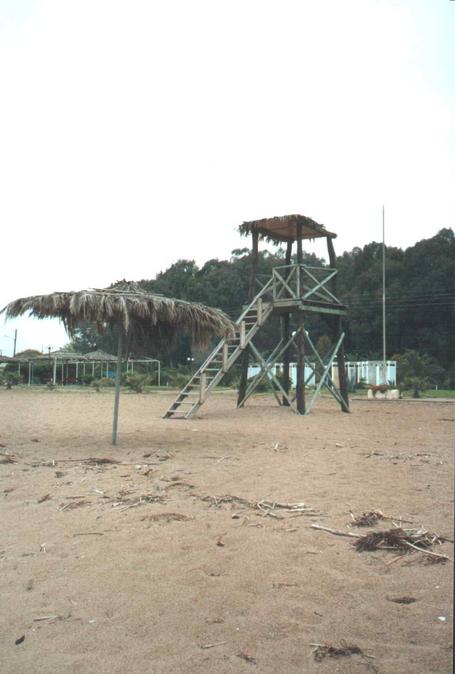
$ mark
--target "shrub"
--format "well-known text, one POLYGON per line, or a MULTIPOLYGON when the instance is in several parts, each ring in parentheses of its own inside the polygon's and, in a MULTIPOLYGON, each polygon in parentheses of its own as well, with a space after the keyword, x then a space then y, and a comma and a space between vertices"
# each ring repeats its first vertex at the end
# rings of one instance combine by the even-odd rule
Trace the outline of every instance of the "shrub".
POLYGON ((112 387, 116 386, 115 385, 115 380, 109 377, 101 377, 103 378, 93 380, 91 383, 91 386, 98 390, 101 388, 112 387))
POLYGON ((167 368, 162 372, 162 384, 167 385, 178 388, 182 388, 188 381, 192 375, 192 373, 188 371, 188 368, 175 369, 167 368))
POLYGON ((85 374, 80 377, 80 381, 82 385, 90 386, 95 379, 95 376, 91 374, 85 374))
POLYGON ((124 378, 123 382, 131 391, 135 391, 137 393, 142 393, 145 386, 148 382, 149 377, 148 379, 147 375, 140 374, 134 373, 130 373, 132 374, 127 374, 124 378))
POLYGON ((18 374, 14 372, 5 372, 3 379, 3 382, 6 387, 6 389, 11 389, 14 385, 18 385, 20 381, 20 378, 18 374))
POLYGON ((405 389, 412 390, 412 398, 420 398, 420 392, 428 388, 429 384, 429 380, 424 377, 413 376, 409 376, 402 380, 402 384, 405 389))
POLYGON ((397 366, 398 384, 403 388, 412 388, 416 392, 435 384, 442 384, 444 377, 444 371, 434 358, 425 354, 421 354, 414 350, 405 350, 403 354, 398 354, 392 358, 397 361, 397 366))

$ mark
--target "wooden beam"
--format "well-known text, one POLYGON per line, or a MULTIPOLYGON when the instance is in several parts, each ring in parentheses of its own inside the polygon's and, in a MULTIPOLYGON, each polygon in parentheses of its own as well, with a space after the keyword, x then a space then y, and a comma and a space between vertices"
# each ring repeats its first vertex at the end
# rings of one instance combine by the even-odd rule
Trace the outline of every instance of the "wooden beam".
MULTIPOLYGON (((255 296, 257 271, 259 252, 259 232, 253 229, 252 234, 251 272, 250 277, 250 282, 248 292, 248 304, 252 301, 255 296)), ((249 349, 248 347, 244 349, 241 364, 241 374, 237 402, 237 406, 240 406, 245 396, 247 386, 249 358, 249 349)))
MULTIPOLYGON (((349 401, 347 381, 344 346, 344 340, 343 340, 338 351, 337 358, 339 377, 339 383, 340 393, 346 405, 341 405, 342 411, 349 412, 349 401)), ((332 327, 333 335, 335 339, 340 337, 343 333, 343 323, 341 315, 332 318, 332 327)), ((337 261, 332 239, 329 237, 326 238, 330 265, 335 270, 337 261)), ((337 277, 335 274, 331 280, 333 294, 336 296, 337 292, 337 277)))
POLYGON ((206 387, 207 377, 206 373, 202 372, 200 376, 200 401, 201 405, 204 401, 205 403, 206 395, 206 387))
MULTIPOLYGON (((299 332, 296 340, 297 350, 297 370, 296 397, 297 411, 301 414, 305 414, 305 390, 304 381, 305 355, 304 332, 304 315, 302 310, 298 315, 297 324, 299 332)), ((302 235, 302 224, 297 222, 297 264, 302 266, 303 262, 302 235)), ((303 292, 302 273, 301 267, 299 265, 298 274, 298 292, 303 292)))
POLYGON ((228 345, 227 341, 225 341, 222 348, 223 367, 223 371, 227 373, 228 365, 228 358, 229 356, 228 345))
POLYGON ((307 312, 312 312, 336 315, 347 315, 347 308, 343 305, 338 306, 310 300, 309 301, 282 299, 284 300, 279 300, 273 303, 273 307, 274 311, 280 314, 287 312, 293 313, 302 311, 307 312))
POLYGON ((263 301, 260 297, 257 301, 257 322, 259 326, 262 326, 263 322, 263 301))
MULTIPOLYGON (((290 344, 286 349, 283 355, 283 386, 285 393, 282 398, 282 404, 285 406, 289 406, 290 376, 290 344)), ((289 342, 290 332, 290 312, 285 312, 281 319, 281 330, 282 338, 285 343, 289 342)), ((291 265, 292 255, 292 242, 287 242, 285 262, 286 266, 291 265)))
POLYGON ((245 321, 242 321, 240 325, 240 349, 244 349, 246 345, 246 328, 245 321))

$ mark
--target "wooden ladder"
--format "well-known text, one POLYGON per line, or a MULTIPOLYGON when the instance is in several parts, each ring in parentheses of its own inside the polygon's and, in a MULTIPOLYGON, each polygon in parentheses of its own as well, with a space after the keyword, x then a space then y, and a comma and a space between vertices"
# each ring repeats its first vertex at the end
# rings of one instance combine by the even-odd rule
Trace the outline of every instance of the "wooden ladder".
POLYGON ((221 340, 205 361, 187 383, 164 414, 164 418, 183 419, 191 418, 206 400, 209 394, 236 362, 273 310, 272 302, 264 303, 262 297, 271 285, 272 278, 262 289, 241 315, 235 324, 234 332, 229 336, 221 340))

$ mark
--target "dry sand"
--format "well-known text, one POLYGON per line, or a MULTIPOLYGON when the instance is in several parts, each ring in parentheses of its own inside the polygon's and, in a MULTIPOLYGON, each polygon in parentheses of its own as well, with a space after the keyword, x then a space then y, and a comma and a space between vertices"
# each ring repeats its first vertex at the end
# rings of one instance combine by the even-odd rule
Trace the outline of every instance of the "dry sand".
MULTIPOLYGON (((452 563, 427 564, 419 551, 397 559, 396 551, 356 552, 350 540, 310 528, 313 522, 352 533, 350 511, 357 515, 373 509, 452 538, 453 493, 452 489, 453 407, 452 403, 353 401, 351 415, 341 414, 331 400, 321 400, 308 417, 300 418, 287 409, 275 407, 270 396, 258 396, 244 409, 236 410, 234 393, 213 395, 196 418, 187 422, 160 418, 172 398, 170 394, 122 395, 118 447, 110 447, 112 392, 0 391, 0 439, 1 561, 0 670, 5 674, 245 673, 258 674, 349 672, 449 673, 452 660, 452 563), (322 514, 315 516, 273 511, 281 519, 244 505, 203 499, 227 495, 256 501, 302 502, 322 514), (312 643, 338 646, 344 642, 357 645, 370 658, 357 654, 315 661, 312 643), (124 464, 83 462, 89 457, 114 459, 124 464), (411 596, 417 601, 406 606, 390 599, 411 596)), ((453 558, 453 543, 447 542, 432 549, 453 558)), ((391 520, 377 523, 375 530, 392 528, 391 520)))

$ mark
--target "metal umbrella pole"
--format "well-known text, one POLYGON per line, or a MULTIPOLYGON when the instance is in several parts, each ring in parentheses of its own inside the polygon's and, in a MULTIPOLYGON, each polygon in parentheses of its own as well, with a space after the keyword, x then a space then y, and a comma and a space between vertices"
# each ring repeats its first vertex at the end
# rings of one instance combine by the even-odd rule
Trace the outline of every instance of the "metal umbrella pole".
POLYGON ((112 434, 112 444, 116 446, 117 442, 118 418, 120 394, 121 380, 122 355, 123 345, 123 328, 120 324, 118 327, 118 338, 117 361, 116 373, 114 406, 112 434))

